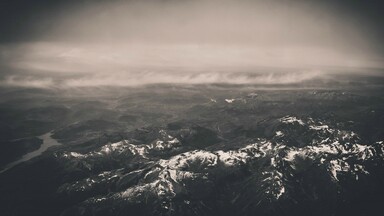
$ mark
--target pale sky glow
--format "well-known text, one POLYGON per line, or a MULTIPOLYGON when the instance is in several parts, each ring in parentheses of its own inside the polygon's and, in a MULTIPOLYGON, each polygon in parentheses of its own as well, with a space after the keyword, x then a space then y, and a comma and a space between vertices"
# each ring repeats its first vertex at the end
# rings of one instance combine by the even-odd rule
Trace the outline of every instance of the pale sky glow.
POLYGON ((160 44, 124 44, 116 45, 82 44, 38 43, 24 45, 21 51, 23 54, 10 60, 9 63, 13 68, 62 73, 68 72, 85 73, 89 72, 116 71, 127 70, 131 68, 172 68, 176 67, 183 68, 205 69, 226 67, 231 68, 276 67, 288 67, 290 68, 335 66, 356 67, 380 66, 362 56, 364 55, 340 53, 321 47, 291 47, 287 46, 283 47, 254 47, 227 45, 204 45, 184 44, 178 45, 174 44, 168 45, 160 44))
MULTIPOLYGON (((246 68, 249 72, 259 67, 294 68, 309 71, 323 71, 328 67, 367 68, 383 68, 383 58, 373 50, 369 35, 360 23, 355 21, 353 17, 312 2, 298 1, 267 1, 263 0, 253 1, 244 0, 238 1, 223 0, 171 1, 115 1, 108 3, 101 2, 80 7, 66 7, 59 13, 45 13, 40 15, 45 19, 35 23, 37 29, 46 20, 54 20, 55 25, 46 30, 39 40, 13 44, 1 44, 1 64, 13 73, 4 73, 2 83, 14 84, 23 80, 33 85, 54 83, 64 79, 66 84, 79 85, 89 83, 112 85, 128 85, 145 83, 170 82, 227 81, 221 76, 213 75, 209 78, 191 80, 190 77, 196 73, 234 69, 234 71, 246 68), (169 69, 174 74, 176 68, 180 69, 176 79, 171 79, 176 75, 168 76, 163 74, 169 69), (143 78, 147 71, 151 71, 151 76, 143 78)), ((236 79, 231 78, 227 82, 241 82, 242 78, 236 79)), ((285 78, 275 83, 284 82, 285 78)))

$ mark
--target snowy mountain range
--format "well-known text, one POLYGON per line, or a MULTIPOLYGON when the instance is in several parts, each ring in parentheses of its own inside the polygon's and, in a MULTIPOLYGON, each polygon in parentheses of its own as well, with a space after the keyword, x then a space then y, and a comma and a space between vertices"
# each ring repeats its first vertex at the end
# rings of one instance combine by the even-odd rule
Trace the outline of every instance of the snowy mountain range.
POLYGON ((266 209, 276 215, 282 214, 288 205, 330 199, 326 202, 347 202, 345 194, 351 193, 348 188, 358 185, 367 178, 375 178, 376 172, 383 165, 384 153, 384 142, 363 143, 356 132, 338 129, 337 124, 316 119, 291 116, 283 116, 272 121, 270 128, 273 134, 271 137, 261 137, 238 147, 215 148, 215 144, 209 148, 186 148, 183 142, 183 133, 174 134, 162 128, 158 132, 159 136, 155 141, 145 144, 133 144, 128 140, 107 144, 94 151, 81 153, 64 151, 55 153, 56 160, 66 167, 68 173, 87 173, 86 177, 61 185, 57 191, 61 196, 82 196, 85 200, 66 210, 63 215, 118 215, 124 212, 135 212, 146 215, 207 215, 220 212, 229 215, 234 212, 246 215, 261 209, 266 209), (337 188, 332 192, 328 191, 327 187, 337 188), (314 178, 310 182, 307 178, 314 178))

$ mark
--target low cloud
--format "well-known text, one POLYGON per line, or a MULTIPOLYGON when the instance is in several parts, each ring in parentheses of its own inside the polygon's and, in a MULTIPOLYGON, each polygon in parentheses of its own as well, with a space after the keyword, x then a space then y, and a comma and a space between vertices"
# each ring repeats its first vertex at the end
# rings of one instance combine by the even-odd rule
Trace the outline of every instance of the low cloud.
POLYGON ((153 71, 147 70, 132 73, 110 74, 111 75, 101 74, 89 74, 82 77, 63 79, 56 79, 40 77, 36 76, 32 77, 16 76, 13 75, 5 77, 0 83, 2 86, 23 87, 46 88, 64 88, 87 87, 110 86, 135 86, 140 85, 165 83, 168 84, 202 84, 217 83, 238 84, 259 84, 263 85, 280 84, 293 84, 315 79, 325 75, 319 71, 299 71, 295 72, 289 71, 272 73, 254 72, 239 72, 217 71, 203 72, 195 71, 191 72, 179 71, 153 71))
POLYGON ((35 88, 50 88, 54 87, 54 83, 53 79, 49 78, 45 78, 33 76, 34 77, 26 76, 18 76, 11 75, 7 76, 1 80, 0 81, 0 86, 11 87, 16 87, 35 88))

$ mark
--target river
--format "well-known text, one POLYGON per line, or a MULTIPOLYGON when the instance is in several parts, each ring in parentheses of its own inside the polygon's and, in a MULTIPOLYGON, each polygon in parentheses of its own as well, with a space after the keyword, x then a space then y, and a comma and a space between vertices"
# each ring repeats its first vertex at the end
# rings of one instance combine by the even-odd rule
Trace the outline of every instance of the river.
POLYGON ((53 146, 56 146, 61 145, 61 144, 51 137, 52 133, 53 132, 49 132, 47 133, 37 137, 43 140, 43 142, 39 149, 36 150, 28 153, 24 155, 19 159, 6 165, 5 168, 0 171, 0 173, 2 173, 21 163, 32 159, 40 155, 44 152, 49 148, 53 146))

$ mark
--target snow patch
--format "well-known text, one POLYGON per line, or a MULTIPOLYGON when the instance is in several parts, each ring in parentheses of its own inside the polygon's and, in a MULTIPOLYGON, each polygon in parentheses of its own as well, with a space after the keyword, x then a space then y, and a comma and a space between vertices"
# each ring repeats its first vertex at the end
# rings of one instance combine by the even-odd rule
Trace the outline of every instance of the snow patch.
POLYGON ((297 123, 301 125, 305 125, 305 124, 302 120, 297 118, 293 116, 286 116, 284 117, 279 119, 280 121, 281 122, 287 124, 292 124, 297 123))
POLYGON ((228 103, 233 103, 236 99, 226 99, 224 100, 228 103))

